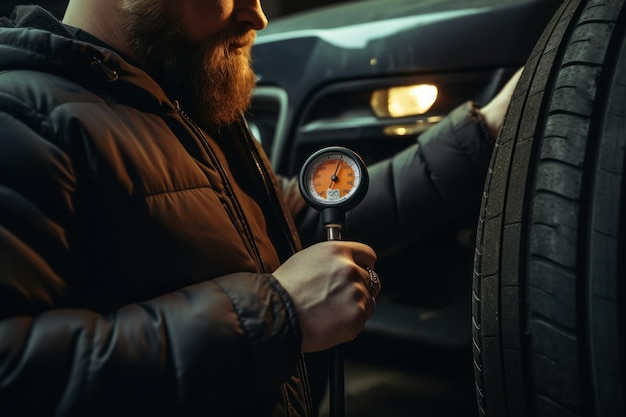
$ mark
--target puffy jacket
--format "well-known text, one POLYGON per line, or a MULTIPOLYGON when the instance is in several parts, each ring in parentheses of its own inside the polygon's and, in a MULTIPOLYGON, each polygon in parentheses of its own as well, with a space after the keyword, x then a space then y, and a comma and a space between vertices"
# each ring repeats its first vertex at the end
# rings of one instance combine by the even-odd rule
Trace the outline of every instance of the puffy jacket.
MULTIPOLYGON (((105 415, 308 416, 312 408, 302 356, 298 322, 289 296, 270 273, 301 246, 298 229, 307 244, 322 239, 318 213, 305 207, 294 180, 277 179, 243 119, 217 134, 203 131, 153 79, 109 49, 73 39, 65 27, 37 8, 22 8, 15 22, 0 20, 0 415, 91 416, 105 415)), ((371 191, 362 205, 348 214, 346 233, 386 253, 415 238, 438 219, 420 220, 436 212, 440 221, 467 201, 450 190, 467 190, 450 171, 450 160, 469 172, 462 179, 480 190, 490 152, 489 142, 478 138, 466 104, 404 153, 370 168, 371 191), (387 228, 372 228, 372 219, 388 218, 396 232, 390 241, 387 228), (397 229, 406 231, 398 240, 397 229)))

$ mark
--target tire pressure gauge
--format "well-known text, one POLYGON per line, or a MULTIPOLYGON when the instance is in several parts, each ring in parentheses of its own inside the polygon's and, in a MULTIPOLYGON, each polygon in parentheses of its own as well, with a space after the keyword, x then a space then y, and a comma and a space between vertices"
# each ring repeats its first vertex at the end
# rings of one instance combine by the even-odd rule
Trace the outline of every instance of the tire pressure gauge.
POLYGON ((328 240, 340 240, 340 232, 345 220, 345 213, 358 205, 366 195, 369 183, 368 173, 365 164, 359 155, 349 149, 336 146, 321 149, 309 157, 305 162, 300 173, 299 184, 301 193, 309 205, 321 212, 323 224, 327 227, 328 235, 328 240))
MULTIPOLYGON (((309 157, 305 162, 301 170, 299 180, 300 192, 309 205, 321 212, 321 218, 327 232, 327 240, 341 240, 341 230, 345 222, 345 213, 359 204, 366 195, 369 184, 369 177, 365 164, 359 155, 344 147, 333 146, 321 149, 309 157)), ((330 410, 330 417, 345 417, 344 369, 343 358, 340 346, 336 346, 333 351, 329 374, 330 410)))

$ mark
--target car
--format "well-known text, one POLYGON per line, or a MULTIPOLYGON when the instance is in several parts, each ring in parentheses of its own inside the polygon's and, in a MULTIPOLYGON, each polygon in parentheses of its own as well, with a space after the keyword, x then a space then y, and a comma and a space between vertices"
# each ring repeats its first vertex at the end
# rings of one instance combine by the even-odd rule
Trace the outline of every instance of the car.
POLYGON ((385 284, 375 313, 357 339, 346 347, 347 357, 373 366, 363 378, 395 368, 394 377, 359 386, 348 394, 348 415, 525 416, 624 416, 626 333, 624 299, 624 200, 625 96, 624 0, 595 1, 577 0, 359 0, 275 18, 259 35, 252 51, 258 82, 247 121, 280 175, 296 176, 310 154, 327 146, 344 146, 358 153, 370 165, 407 147, 465 100, 487 103, 518 68, 525 66, 496 144, 482 196, 466 207, 465 213, 436 228, 403 253, 379 259, 376 267, 385 284), (414 401, 429 395, 407 384, 424 384, 424 380, 403 378, 414 367, 429 374, 457 375, 460 389, 440 392, 439 400, 414 401), (423 110, 392 112, 379 103, 387 103, 392 92, 425 85, 431 90, 431 100, 423 110))
MULTIPOLYGON (((258 82, 247 118, 252 129, 270 157, 276 171, 283 176, 296 176, 307 157, 318 149, 333 145, 344 146, 356 151, 368 165, 391 156, 414 143, 417 137, 466 100, 486 104, 517 69, 523 66, 537 40, 560 2, 552 0, 367 0, 322 7, 274 19, 258 36, 252 52, 258 82), (417 85, 436 86, 437 99, 424 113, 390 114, 376 108, 376 97, 395 89, 417 85)), ((478 204, 467 206, 465 214, 440 227, 406 251, 377 263, 380 275, 384 277, 385 289, 374 316, 366 325, 364 336, 376 336, 391 341, 410 341, 417 344, 462 350, 471 347, 470 311, 473 256, 478 204)))

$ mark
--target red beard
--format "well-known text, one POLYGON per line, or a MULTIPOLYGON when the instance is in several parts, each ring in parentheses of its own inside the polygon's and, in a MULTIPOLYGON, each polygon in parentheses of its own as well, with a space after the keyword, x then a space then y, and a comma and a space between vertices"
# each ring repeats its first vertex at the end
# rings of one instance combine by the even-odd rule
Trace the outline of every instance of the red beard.
POLYGON ((250 51, 257 33, 247 27, 232 26, 207 42, 193 42, 187 37, 179 24, 173 25, 171 19, 161 2, 139 1, 128 8, 120 11, 126 38, 136 58, 144 65, 144 69, 162 83, 169 94, 194 107, 188 111, 198 117, 203 124, 216 127, 227 125, 235 121, 249 107, 252 91, 256 84, 256 78, 253 70, 250 51))

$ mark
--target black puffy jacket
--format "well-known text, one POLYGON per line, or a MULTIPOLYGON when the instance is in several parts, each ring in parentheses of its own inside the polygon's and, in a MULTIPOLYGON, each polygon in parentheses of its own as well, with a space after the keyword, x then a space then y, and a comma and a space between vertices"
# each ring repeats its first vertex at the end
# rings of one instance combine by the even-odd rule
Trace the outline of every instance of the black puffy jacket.
MULTIPOLYGON (((0 416, 196 415, 305 416, 312 412, 300 349, 301 337, 291 300, 271 274, 283 260, 301 248, 296 226, 307 243, 319 239, 318 213, 304 207, 295 182, 276 178, 243 119, 214 137, 205 133, 148 75, 110 50, 73 39, 68 31, 40 9, 24 8, 16 21, 0 20, 0 416)), ((477 132, 467 103, 419 140, 423 142, 370 169, 371 191, 362 205, 348 214, 347 222, 354 237, 386 253, 414 238, 436 219, 420 220, 437 212, 442 219, 467 199, 454 189, 478 197, 491 147, 477 132), (385 227, 371 227, 383 216, 393 222, 393 240, 385 227)))

